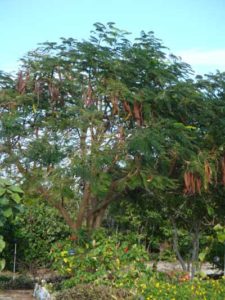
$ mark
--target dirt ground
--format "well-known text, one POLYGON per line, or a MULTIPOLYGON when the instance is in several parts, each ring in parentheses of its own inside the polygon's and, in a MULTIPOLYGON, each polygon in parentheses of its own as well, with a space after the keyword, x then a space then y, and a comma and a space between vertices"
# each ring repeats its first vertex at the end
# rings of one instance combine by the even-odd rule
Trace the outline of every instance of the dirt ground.
MULTIPOLYGON (((183 271, 182 270, 181 266, 179 262, 173 262, 159 261, 157 264, 157 270, 163 272, 179 271, 183 271)), ((201 267, 201 271, 208 275, 212 274, 216 274, 221 272, 222 271, 218 269, 213 266, 212 264, 208 263, 203 263, 201 267)), ((154 263, 150 263, 150 266, 154 265, 152 264, 154 263)))
POLYGON ((34 298, 32 296, 32 290, 10 290, 8 291, 0 291, 0 300, 34 300, 34 298))

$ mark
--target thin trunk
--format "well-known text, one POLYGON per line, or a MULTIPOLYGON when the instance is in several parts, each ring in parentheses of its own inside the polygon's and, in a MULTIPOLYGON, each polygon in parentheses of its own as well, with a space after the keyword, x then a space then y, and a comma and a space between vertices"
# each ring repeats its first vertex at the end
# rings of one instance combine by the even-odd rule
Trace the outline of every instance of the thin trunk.
POLYGON ((68 212, 66 210, 61 203, 58 203, 53 206, 60 212, 60 213, 69 227, 70 227, 72 231, 76 231, 78 229, 75 222, 73 220, 70 216, 68 212))
POLYGON ((82 130, 80 137, 80 142, 81 156, 83 160, 85 160, 87 148, 85 147, 87 146, 86 143, 87 133, 87 129, 83 129, 85 130, 82 130))
POLYGON ((88 229, 92 229, 93 227, 94 219, 94 215, 90 213, 93 209, 94 206, 95 208, 97 204, 97 200, 96 197, 90 196, 89 198, 87 210, 86 215, 86 224, 88 229))
POLYGON ((102 223, 103 219, 105 215, 106 208, 104 208, 100 211, 99 212, 94 219, 94 223, 92 225, 94 229, 96 229, 100 227, 102 223))
POLYGON ((51 205, 57 209, 60 213, 64 219, 67 224, 71 229, 73 231, 77 230, 76 224, 69 214, 65 208, 62 204, 62 202, 55 202, 55 201, 52 197, 48 190, 47 190, 42 187, 40 187, 39 190, 40 195, 51 205))
POLYGON ((178 260, 179 260, 179 261, 181 265, 183 270, 186 271, 187 271, 187 267, 184 260, 181 255, 179 249, 178 240, 178 236, 176 224, 174 220, 172 220, 173 230, 173 248, 178 260))
POLYGON ((102 211, 102 210, 106 210, 106 209, 111 202, 116 199, 117 195, 115 191, 116 186, 116 182, 112 182, 108 192, 103 201, 99 203, 98 207, 97 204, 94 207, 90 212, 89 210, 88 216, 94 215, 102 211))
POLYGON ((197 222, 195 225, 193 236, 192 245, 193 243, 192 253, 191 264, 192 262, 191 273, 191 278, 194 278, 196 271, 198 268, 198 263, 199 245, 199 236, 200 234, 199 229, 199 225, 197 222))
POLYGON ((84 220, 85 214, 87 210, 90 197, 90 183, 86 183, 85 185, 83 198, 81 203, 77 217, 76 223, 76 227, 79 228, 81 227, 84 220))
MULTIPOLYGON (((84 182, 84 190, 83 197, 81 203, 79 207, 78 213, 76 221, 76 226, 77 228, 81 228, 84 218, 86 210, 88 209, 89 200, 90 196, 90 183, 88 182, 84 182)), ((85 128, 86 129, 82 129, 80 137, 80 143, 81 157, 84 162, 86 158, 87 147, 86 143, 87 133, 87 129, 85 128)))
POLYGON ((89 228, 98 228, 100 227, 105 215, 105 213, 109 205, 112 201, 116 199, 116 195, 111 195, 111 197, 107 197, 102 201, 96 209, 96 207, 87 213, 86 218, 86 222, 89 226, 89 228))

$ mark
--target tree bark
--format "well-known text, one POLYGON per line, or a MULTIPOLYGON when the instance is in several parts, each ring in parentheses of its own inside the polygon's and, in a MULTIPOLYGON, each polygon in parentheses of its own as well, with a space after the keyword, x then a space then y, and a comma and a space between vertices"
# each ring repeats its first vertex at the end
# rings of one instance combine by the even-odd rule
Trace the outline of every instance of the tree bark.
POLYGON ((187 267, 183 258, 180 253, 179 249, 178 240, 178 236, 176 224, 174 220, 172 220, 173 230, 173 248, 178 260, 179 260, 180 263, 183 270, 186 271, 187 271, 187 267))
POLYGON ((196 271, 198 268, 197 264, 198 264, 199 245, 199 237, 200 233, 199 226, 199 222, 195 222, 194 227, 193 237, 192 242, 192 250, 191 267, 191 278, 194 278, 196 271))
POLYGON ((90 188, 90 183, 85 183, 84 193, 83 197, 79 210, 76 221, 76 227, 77 229, 81 227, 84 220, 85 214, 87 210, 90 197, 91 193, 90 188))
POLYGON ((116 199, 117 198, 117 194, 115 193, 114 195, 112 188, 112 186, 114 187, 113 183, 112 185, 107 195, 103 201, 99 203, 99 205, 95 202, 94 208, 88 211, 86 217, 86 223, 87 223, 89 228, 91 229, 95 229, 100 227, 104 218, 106 211, 110 203, 116 199))
POLYGON ((58 203, 53 206, 60 212, 60 213, 69 227, 70 227, 72 231, 76 231, 77 229, 76 223, 73 220, 70 216, 66 209, 63 207, 61 203, 58 203))
POLYGON ((92 228, 95 229, 99 228, 101 225, 104 218, 107 207, 106 207, 102 209, 101 209, 96 216, 95 215, 94 221, 92 225, 92 228))

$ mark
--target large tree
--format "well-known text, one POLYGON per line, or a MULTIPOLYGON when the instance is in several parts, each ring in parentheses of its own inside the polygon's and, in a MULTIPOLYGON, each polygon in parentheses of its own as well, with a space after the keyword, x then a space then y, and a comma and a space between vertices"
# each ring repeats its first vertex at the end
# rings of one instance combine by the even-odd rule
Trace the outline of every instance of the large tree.
POLYGON ((143 33, 132 42, 128 40, 128 33, 117 29, 113 23, 104 24, 96 23, 89 41, 78 41, 71 38, 67 39, 62 38, 60 43, 45 43, 22 59, 21 68, 15 80, 1 72, 0 110, 1 118, 1 167, 3 174, 22 182, 26 194, 42 198, 47 201, 58 210, 72 230, 79 229, 84 223, 89 228, 99 227, 111 202, 118 201, 125 196, 127 192, 137 188, 148 193, 155 193, 155 190, 182 195, 184 193, 189 196, 201 192, 204 185, 205 191, 211 182, 211 147, 206 147, 209 130, 206 119, 212 111, 209 101, 209 86, 203 82, 198 86, 188 76, 191 71, 190 67, 168 52, 152 32, 143 33))
POLYGON ((165 89, 169 86, 175 85, 182 75, 183 64, 174 61, 170 61, 162 51, 163 47, 150 31, 148 34, 142 32, 141 36, 132 43, 126 39, 127 33, 119 30, 110 22, 107 26, 97 23, 89 41, 79 42, 73 39, 62 39, 61 44, 51 43, 45 43, 35 51, 29 53, 22 61, 22 67, 18 74, 17 80, 13 81, 2 73, 1 108, 1 146, 2 157, 1 161, 2 169, 12 177, 21 178, 27 191, 38 194, 58 209, 72 229, 80 228, 85 219, 88 227, 96 227, 100 225, 105 212, 110 202, 119 198, 126 182, 139 172, 139 154, 129 153, 127 142, 135 130, 148 126, 149 120, 155 116, 154 107, 158 97, 162 97, 165 89))

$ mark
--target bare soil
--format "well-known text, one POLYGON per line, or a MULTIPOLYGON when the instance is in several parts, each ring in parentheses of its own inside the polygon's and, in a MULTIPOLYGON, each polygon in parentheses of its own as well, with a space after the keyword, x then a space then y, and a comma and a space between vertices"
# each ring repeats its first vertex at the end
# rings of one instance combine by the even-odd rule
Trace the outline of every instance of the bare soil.
POLYGON ((7 291, 0 291, 0 300, 34 300, 33 296, 32 295, 33 290, 9 290, 7 291))
MULTIPOLYGON (((182 270, 181 266, 179 262, 173 262, 159 261, 157 264, 157 270, 161 272, 165 272, 178 271, 182 271, 182 270)), ((203 263, 201 267, 201 271, 208 275, 213 274, 221 273, 221 270, 218 269, 213 266, 212 264, 208 263, 203 263)), ((154 263, 150 263, 150 266, 154 265, 152 264, 154 263)))

